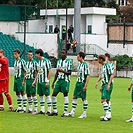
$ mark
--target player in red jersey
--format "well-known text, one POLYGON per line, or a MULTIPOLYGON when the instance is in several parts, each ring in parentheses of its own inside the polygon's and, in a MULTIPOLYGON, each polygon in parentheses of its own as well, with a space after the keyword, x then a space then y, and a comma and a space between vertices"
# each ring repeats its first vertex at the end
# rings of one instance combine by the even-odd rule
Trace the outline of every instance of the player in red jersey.
POLYGON ((11 95, 10 97, 9 90, 9 71, 8 64, 8 60, 4 55, 4 51, 2 50, 0 50, 0 111, 4 110, 3 101, 4 103, 3 92, 4 94, 5 95, 9 105, 9 111, 13 111, 12 102, 11 95))

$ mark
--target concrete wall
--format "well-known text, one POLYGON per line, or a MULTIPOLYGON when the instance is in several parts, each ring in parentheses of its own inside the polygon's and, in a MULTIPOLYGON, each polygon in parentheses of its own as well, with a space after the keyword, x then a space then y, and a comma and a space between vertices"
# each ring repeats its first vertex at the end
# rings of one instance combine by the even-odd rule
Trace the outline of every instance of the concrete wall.
MULTIPOLYGON (((39 49, 39 48, 43 49, 44 52, 49 52, 47 53, 51 56, 54 56, 56 59, 58 56, 58 47, 57 38, 57 34, 53 34, 37 33, 27 33, 26 36, 26 44, 27 44, 34 47, 34 48, 39 49)), ((23 34, 21 33, 17 33, 16 35, 18 40, 21 40, 19 41, 23 42, 23 34)))

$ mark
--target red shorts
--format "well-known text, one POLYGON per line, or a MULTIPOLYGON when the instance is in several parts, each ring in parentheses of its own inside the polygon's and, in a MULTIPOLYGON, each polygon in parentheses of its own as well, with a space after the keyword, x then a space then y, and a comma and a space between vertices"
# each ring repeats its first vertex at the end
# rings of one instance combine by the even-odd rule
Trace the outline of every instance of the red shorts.
POLYGON ((0 81, 0 93, 9 92, 9 88, 8 85, 9 85, 7 80, 4 80, 0 81))

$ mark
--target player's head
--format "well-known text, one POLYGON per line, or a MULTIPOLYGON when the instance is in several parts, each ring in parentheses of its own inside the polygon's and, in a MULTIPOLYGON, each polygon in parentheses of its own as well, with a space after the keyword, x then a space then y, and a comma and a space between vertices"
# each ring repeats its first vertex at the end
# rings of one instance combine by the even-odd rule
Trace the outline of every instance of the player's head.
POLYGON ((37 49, 39 50, 36 50, 35 54, 37 58, 41 58, 42 57, 44 53, 42 49, 37 49))
POLYGON ((4 50, 0 50, 0 58, 4 56, 4 50))
POLYGON ((103 64, 104 63, 106 59, 105 55, 100 55, 99 54, 98 59, 99 64, 103 64))
POLYGON ((110 61, 110 54, 106 53, 105 52, 106 61, 110 61))
POLYGON ((81 62, 83 61, 85 57, 85 53, 83 52, 79 52, 77 56, 77 60, 81 62))
POLYGON ((33 51, 29 50, 28 53, 28 60, 32 60, 33 58, 33 51))
POLYGON ((17 59, 20 57, 20 50, 19 49, 15 49, 14 52, 14 58, 17 59))
POLYGON ((67 55, 67 50, 66 49, 62 49, 61 53, 61 57, 64 61, 66 59, 67 55))

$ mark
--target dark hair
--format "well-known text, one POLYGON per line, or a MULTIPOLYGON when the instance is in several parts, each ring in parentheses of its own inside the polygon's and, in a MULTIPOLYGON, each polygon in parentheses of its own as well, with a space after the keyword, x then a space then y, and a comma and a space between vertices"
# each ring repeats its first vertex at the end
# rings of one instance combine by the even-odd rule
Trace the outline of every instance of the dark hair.
POLYGON ((84 52, 79 52, 78 55, 84 59, 86 55, 85 54, 84 52))
POLYGON ((39 50, 36 50, 35 54, 40 54, 40 56, 43 56, 44 53, 42 49, 37 49, 39 50))
POLYGON ((61 50, 66 52, 67 55, 67 50, 65 49, 63 49, 61 50))
POLYGON ((105 56, 109 58, 110 60, 110 54, 106 53, 105 52, 105 56))
POLYGON ((16 49, 13 51, 17 53, 20 54, 20 50, 19 49, 16 49))
POLYGON ((4 53, 4 49, 3 51, 1 48, 0 53, 3 53, 4 56, 5 51, 4 53))
POLYGON ((99 54, 98 59, 103 59, 101 60, 105 61, 105 55, 100 55, 99 54))
POLYGON ((31 50, 29 50, 28 53, 33 53, 33 51, 31 50))

